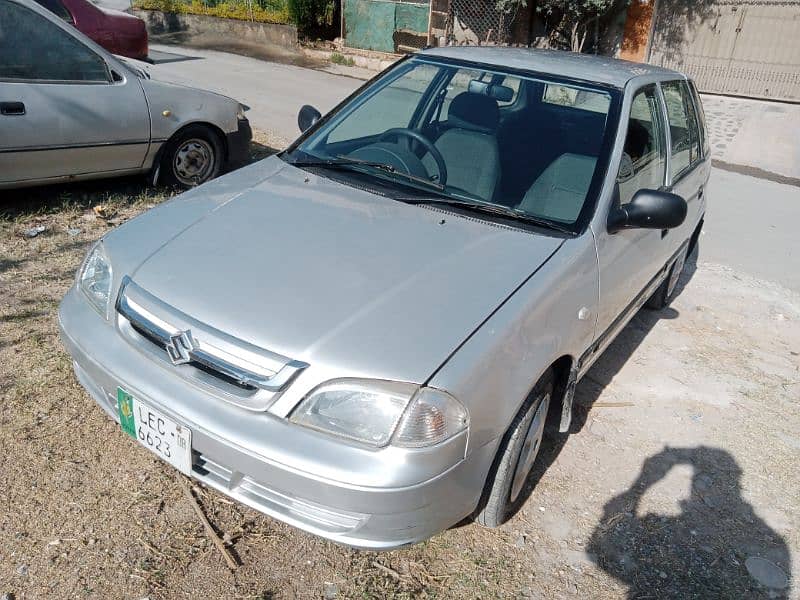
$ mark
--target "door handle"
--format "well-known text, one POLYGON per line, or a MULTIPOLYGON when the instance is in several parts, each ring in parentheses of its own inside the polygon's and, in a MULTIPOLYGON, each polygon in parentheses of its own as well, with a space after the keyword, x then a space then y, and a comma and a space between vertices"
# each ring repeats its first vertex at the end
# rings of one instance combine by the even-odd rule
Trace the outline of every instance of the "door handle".
POLYGON ((0 114, 10 116, 24 115, 26 112, 24 103, 20 102, 0 102, 0 114))
POLYGON ((703 198, 704 192, 704 188, 702 187, 701 186, 698 190, 697 196, 698 200, 701 200, 703 198))

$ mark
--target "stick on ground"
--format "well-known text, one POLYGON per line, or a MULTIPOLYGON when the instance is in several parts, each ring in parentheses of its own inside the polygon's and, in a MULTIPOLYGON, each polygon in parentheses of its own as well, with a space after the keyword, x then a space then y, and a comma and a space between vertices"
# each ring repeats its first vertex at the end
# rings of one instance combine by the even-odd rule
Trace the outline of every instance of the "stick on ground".
POLYGON ((219 537, 201 508, 190 488, 186 482, 183 476, 179 475, 178 480, 184 492, 204 526, 207 535, 212 541, 223 556, 228 566, 231 570, 235 570, 238 566, 231 553, 225 546, 219 537))

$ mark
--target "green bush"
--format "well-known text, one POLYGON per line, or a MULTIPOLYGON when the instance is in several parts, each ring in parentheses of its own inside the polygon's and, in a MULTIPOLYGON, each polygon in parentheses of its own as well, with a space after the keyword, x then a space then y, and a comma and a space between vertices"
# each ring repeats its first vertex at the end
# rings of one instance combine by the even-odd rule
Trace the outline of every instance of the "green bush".
POLYGON ((287 0, 288 4, 288 12, 293 23, 295 23, 300 31, 311 31, 318 27, 327 16, 330 11, 329 0, 287 0))
POLYGON ((335 52, 330 55, 330 62, 338 65, 349 66, 354 66, 354 61, 352 57, 347 57, 339 53, 335 52))
POLYGON ((203 15, 240 20, 270 23, 285 24, 289 22, 290 18, 288 7, 280 0, 253 0, 252 5, 249 6, 246 0, 225 0, 221 2, 194 0, 189 1, 181 0, 134 0, 134 8, 146 10, 156 10, 169 13, 177 13, 203 15))

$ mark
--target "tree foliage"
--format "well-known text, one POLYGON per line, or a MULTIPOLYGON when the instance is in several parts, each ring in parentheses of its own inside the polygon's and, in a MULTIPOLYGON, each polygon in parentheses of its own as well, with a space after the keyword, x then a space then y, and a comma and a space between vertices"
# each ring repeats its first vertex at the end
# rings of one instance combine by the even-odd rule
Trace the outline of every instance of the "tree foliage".
POLYGON ((601 19, 614 9, 627 5, 630 0, 539 0, 536 5, 537 12, 547 21, 552 45, 559 47, 566 48, 576 52, 581 52, 584 47, 588 33, 591 28, 599 25, 601 19))

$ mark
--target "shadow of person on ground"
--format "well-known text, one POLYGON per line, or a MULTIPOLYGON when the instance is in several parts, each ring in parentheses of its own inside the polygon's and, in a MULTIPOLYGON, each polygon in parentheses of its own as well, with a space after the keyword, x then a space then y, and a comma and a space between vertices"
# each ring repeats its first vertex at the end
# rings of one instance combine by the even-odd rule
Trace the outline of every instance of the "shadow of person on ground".
POLYGON ((701 446, 693 448, 667 448, 646 460, 639 476, 630 488, 607 503, 601 520, 592 534, 587 550, 603 570, 628 586, 627 598, 788 598, 790 578, 790 556, 785 540, 756 515, 751 505, 742 498, 740 480, 742 472, 732 455, 725 450, 701 446), (640 503, 645 493, 678 465, 687 465, 693 468, 691 495, 680 502, 681 515, 640 514, 640 503))

